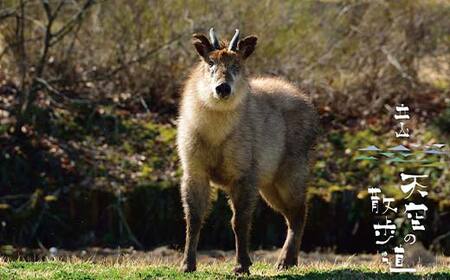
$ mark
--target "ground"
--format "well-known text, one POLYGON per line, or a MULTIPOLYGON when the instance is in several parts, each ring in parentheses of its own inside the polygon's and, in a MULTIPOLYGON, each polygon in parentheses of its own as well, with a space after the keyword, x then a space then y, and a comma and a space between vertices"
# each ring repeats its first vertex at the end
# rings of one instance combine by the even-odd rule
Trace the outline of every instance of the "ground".
POLYGON ((274 267, 275 259, 278 251, 266 251, 260 250, 253 252, 254 265, 251 267, 251 276, 237 277, 231 273, 233 266, 233 252, 215 251, 200 251, 198 272, 184 274, 178 271, 178 266, 181 256, 179 252, 164 247, 148 252, 137 252, 131 249, 112 250, 96 249, 89 249, 85 251, 70 252, 52 249, 53 256, 48 256, 38 261, 28 261, 0 259, 0 279, 71 279, 75 280, 98 279, 235 279, 361 279, 450 279, 450 257, 436 256, 433 261, 429 261, 424 265, 418 265, 418 274, 390 274, 386 266, 380 263, 378 256, 362 254, 358 255, 337 255, 330 253, 301 253, 300 262, 298 266, 287 271, 279 272, 274 267))

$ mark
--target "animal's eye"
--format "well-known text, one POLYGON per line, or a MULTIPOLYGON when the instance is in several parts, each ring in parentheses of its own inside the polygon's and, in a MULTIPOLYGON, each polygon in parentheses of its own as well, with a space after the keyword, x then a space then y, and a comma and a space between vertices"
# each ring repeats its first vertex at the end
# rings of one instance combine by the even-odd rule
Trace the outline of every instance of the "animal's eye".
POLYGON ((209 60, 208 63, 209 66, 212 67, 215 65, 213 61, 211 60, 209 60))

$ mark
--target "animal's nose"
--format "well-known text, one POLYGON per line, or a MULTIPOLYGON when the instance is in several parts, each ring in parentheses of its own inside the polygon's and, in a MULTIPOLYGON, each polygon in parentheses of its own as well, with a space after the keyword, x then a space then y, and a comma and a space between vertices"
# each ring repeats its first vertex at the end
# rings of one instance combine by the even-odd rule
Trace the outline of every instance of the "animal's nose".
POLYGON ((215 88, 216 92, 221 98, 225 98, 229 96, 231 92, 231 88, 227 83, 223 83, 219 85, 215 88))

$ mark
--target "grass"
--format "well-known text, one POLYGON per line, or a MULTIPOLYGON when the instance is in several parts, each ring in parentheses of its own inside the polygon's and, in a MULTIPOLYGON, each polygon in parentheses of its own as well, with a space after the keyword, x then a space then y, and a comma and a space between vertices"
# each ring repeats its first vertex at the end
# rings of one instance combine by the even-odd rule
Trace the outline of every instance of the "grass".
POLYGON ((274 269, 273 264, 262 262, 257 262, 251 267, 251 276, 237 277, 231 273, 233 265, 232 261, 218 262, 207 264, 200 264, 198 272, 182 274, 175 265, 159 264, 146 264, 145 262, 133 261, 95 263, 88 261, 74 260, 64 261, 52 260, 38 262, 10 261, 0 261, 0 279, 62 279, 66 280, 111 279, 343 279, 347 280, 354 279, 450 279, 450 267, 419 268, 418 274, 391 274, 387 272, 385 267, 378 265, 362 265, 344 264, 338 265, 318 262, 306 265, 300 265, 287 271, 279 272, 274 269))

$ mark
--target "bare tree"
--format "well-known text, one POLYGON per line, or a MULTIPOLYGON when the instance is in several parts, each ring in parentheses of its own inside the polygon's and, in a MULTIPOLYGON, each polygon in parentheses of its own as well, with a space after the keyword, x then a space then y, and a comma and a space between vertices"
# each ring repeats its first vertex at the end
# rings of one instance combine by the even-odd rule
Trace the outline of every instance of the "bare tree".
MULTIPOLYGON (((35 8, 36 3, 24 0, 20 0, 19 4, 15 7, 7 8, 0 11, 0 24, 14 17, 14 38, 8 42, 6 49, 12 52, 15 59, 20 79, 19 92, 20 98, 16 110, 17 123, 16 128, 19 128, 30 121, 30 116, 32 106, 36 99, 38 91, 44 89, 50 92, 55 93, 59 92, 52 85, 55 79, 49 79, 46 74, 47 67, 50 53, 55 46, 61 43, 66 36, 67 36, 83 23, 83 19, 88 10, 96 3, 94 0, 87 0, 79 6, 76 2, 70 2, 61 0, 52 4, 47 0, 43 0, 38 3, 39 7, 44 15, 43 36, 35 38, 27 38, 30 36, 28 31, 30 24, 35 24, 29 17, 28 9, 35 8), (30 56, 28 53, 28 43, 32 41, 38 43, 40 51, 37 56, 30 56), (70 15, 68 20, 64 21, 63 12, 65 8, 70 5, 74 6, 76 11, 70 15), (55 22, 59 23, 57 28, 55 22)), ((33 48, 36 48, 36 44, 33 44, 33 48)))

